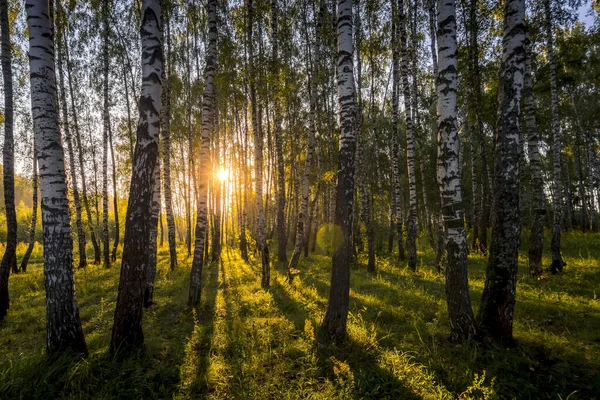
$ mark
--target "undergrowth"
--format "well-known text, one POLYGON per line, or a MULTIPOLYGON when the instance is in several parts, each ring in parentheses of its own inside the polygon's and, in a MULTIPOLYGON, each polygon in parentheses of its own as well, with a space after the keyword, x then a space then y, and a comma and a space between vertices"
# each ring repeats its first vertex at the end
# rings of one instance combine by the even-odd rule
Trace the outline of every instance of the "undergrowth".
MULTIPOLYGON (((81 317, 90 354, 86 360, 67 356, 50 364, 45 358, 45 297, 40 250, 36 251, 28 272, 10 276, 11 310, 0 328, 0 398, 54 398, 93 399, 133 398, 284 399, 309 398, 332 399, 486 399, 507 398, 530 399, 600 399, 600 301, 598 297, 600 278, 600 236, 574 232, 563 235, 564 257, 568 264, 563 275, 536 280, 527 277, 526 258, 520 260, 514 330, 517 345, 511 348, 485 347, 475 342, 450 343, 444 288, 444 277, 433 270, 434 254, 422 237, 419 255, 421 261, 416 274, 395 262, 395 256, 378 254, 376 274, 366 272, 366 258, 360 255, 352 267, 350 311, 347 341, 337 345, 323 339, 319 329, 327 303, 331 263, 329 256, 314 253, 301 261, 299 273, 293 284, 287 284, 286 265, 273 264, 271 288, 264 290, 260 286, 260 271, 257 261, 242 262, 236 249, 225 247, 220 262, 205 266, 201 306, 191 310, 186 304, 191 259, 180 256, 179 268, 172 272, 168 270, 168 250, 160 249, 154 305, 144 313, 145 349, 132 358, 118 363, 107 355, 119 277, 118 263, 109 269, 93 265, 76 272, 76 288, 81 317)), ((484 282, 485 259, 476 253, 469 256, 471 297, 475 308, 479 305, 484 282)))

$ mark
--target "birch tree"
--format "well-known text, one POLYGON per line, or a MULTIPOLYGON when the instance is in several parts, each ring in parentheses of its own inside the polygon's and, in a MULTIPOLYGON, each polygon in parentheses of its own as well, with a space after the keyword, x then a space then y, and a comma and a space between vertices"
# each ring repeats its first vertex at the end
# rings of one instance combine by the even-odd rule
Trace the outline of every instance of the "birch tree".
POLYGON ((413 126, 410 86, 408 71, 408 60, 406 24, 406 16, 404 8, 404 0, 399 0, 399 7, 400 48, 401 54, 401 70, 404 102, 405 108, 406 136, 406 148, 409 186, 409 208, 407 232, 408 265, 411 270, 415 271, 417 262, 416 247, 417 225, 416 227, 417 209, 417 193, 416 182, 415 157, 414 124, 413 126))
POLYGON ((278 50, 279 46, 278 23, 278 0, 271 0, 272 55, 272 70, 274 86, 274 121, 275 145, 277 168, 277 186, 276 201, 277 223, 278 257, 278 262, 287 263, 287 240, 285 220, 285 174, 283 150, 283 137, 281 124, 282 120, 282 104, 283 96, 280 86, 280 64, 278 50))
POLYGON ((444 225, 444 243, 447 254, 446 281, 446 295, 451 328, 451 337, 455 340, 467 338, 475 334, 474 319, 470 301, 468 281, 467 248, 466 230, 464 224, 464 210, 460 177, 459 150, 459 141, 457 125, 457 53, 456 30, 456 4, 454 0, 437 0, 437 18, 438 66, 439 70, 436 78, 438 142, 437 176, 440 187, 442 220, 444 225))
POLYGON ((553 198, 554 214, 551 241, 552 264, 550 269, 553 274, 561 272, 566 264, 563 260, 561 253, 561 232, 563 220, 563 194, 562 171, 562 136, 560 123, 559 104, 556 65, 553 39, 552 24, 552 12, 550 0, 543 0, 546 43, 550 73, 551 104, 552 122, 552 152, 553 198))
POLYGON ((529 242, 529 272, 532 277, 539 277, 542 273, 542 258, 544 242, 544 218, 546 211, 544 196, 544 183, 540 159, 539 148, 539 143, 533 93, 531 47, 531 43, 527 35, 525 42, 526 57, 525 62, 524 89, 523 87, 525 124, 527 129, 528 151, 529 162, 531 173, 531 187, 533 199, 533 219, 531 223, 529 242))
POLYGON ((108 14, 109 0, 104 0, 102 4, 103 26, 103 47, 102 51, 103 65, 103 130, 102 153, 102 199, 103 221, 102 230, 103 252, 103 262, 106 267, 110 267, 110 249, 108 219, 108 132, 110 128, 109 101, 109 66, 110 62, 109 57, 109 35, 108 14))
MULTIPOLYGON (((81 195, 87 219, 90 236, 94 250, 94 263, 97 264, 101 263, 100 247, 96 238, 95 229, 92 217, 88 194, 84 163, 84 155, 81 137, 80 127, 78 121, 78 109, 76 108, 75 101, 74 79, 72 71, 72 67, 69 55, 69 47, 65 31, 63 36, 64 44, 64 48, 67 67, 67 78, 69 89, 69 93, 71 101, 71 108, 73 116, 73 126, 75 133, 75 143, 77 148, 78 158, 80 169, 82 189, 81 195)), ((63 17, 66 23, 66 14, 63 17)))
POLYGON ((78 239, 79 261, 78 267, 82 268, 87 265, 86 250, 86 240, 82 220, 82 210, 78 185, 77 172, 75 166, 75 160, 72 136, 68 116, 68 108, 67 106, 64 79, 62 47, 62 37, 64 29, 64 23, 63 12, 61 4, 57 1, 56 5, 58 17, 57 30, 57 63, 60 91, 60 104, 63 116, 63 129, 69 157, 69 166, 71 175, 73 198, 75 204, 76 216, 76 223, 78 239))
POLYGON ((202 101, 201 137, 202 141, 200 159, 200 171, 198 185, 198 195, 197 216, 195 230, 194 254, 193 258, 190 282, 190 290, 188 300, 189 306, 195 306, 199 304, 201 295, 201 281, 208 221, 207 190, 212 171, 210 160, 210 135, 213 128, 216 99, 215 98, 215 71, 217 64, 217 27, 216 0, 208 0, 207 4, 208 26, 208 45, 206 55, 206 63, 204 73, 205 86, 202 101))
POLYGON ((116 166, 115 154, 114 149, 113 140, 113 136, 112 131, 109 124, 108 139, 108 144, 111 156, 112 179, 113 191, 113 205, 115 228, 115 236, 112 249, 111 258, 112 262, 115 262, 117 258, 117 252, 119 244, 120 238, 120 226, 118 204, 118 194, 116 166))
POLYGON ((158 221, 160 210, 160 200, 161 196, 160 185, 160 161, 158 161, 154 172, 154 182, 152 202, 151 207, 152 207, 151 214, 148 250, 147 255, 148 259, 144 277, 144 307, 150 307, 153 303, 154 285, 157 267, 157 235, 158 221))
POLYGON ((392 106, 392 174, 394 203, 394 221, 393 225, 396 227, 398 236, 398 259, 402 262, 405 258, 403 243, 403 229, 401 192, 400 177, 400 149, 398 125, 399 123, 399 99, 400 77, 399 60, 400 54, 398 35, 399 31, 398 27, 399 21, 398 22, 397 0, 391 0, 392 4, 392 106))
POLYGON ((262 273, 261 284, 262 287, 268 287, 270 283, 269 249, 266 243, 263 203, 263 139, 262 130, 260 126, 261 113, 257 109, 256 83, 257 75, 255 66, 253 36, 253 21, 255 12, 254 7, 253 0, 248 0, 248 31, 247 35, 248 45, 248 65, 250 77, 250 81, 249 85, 250 93, 252 128, 254 136, 254 156, 255 178, 256 211, 257 227, 257 245, 261 258, 261 269, 262 273))
POLYGON ((337 183, 334 222, 334 242, 337 246, 333 252, 331 280, 328 305, 323 324, 324 329, 332 336, 339 338, 345 338, 348 313, 350 284, 350 263, 352 248, 351 241, 354 191, 355 155, 355 120, 356 116, 355 97, 355 87, 353 69, 353 33, 352 0, 338 0, 337 15, 337 88, 338 114, 340 127, 339 146, 339 166, 337 183))
POLYGON ((11 45, 8 12, 8 0, 0 0, 0 23, 1 59, 4 89, 4 133, 3 156, 3 173, 4 197, 7 225, 7 245, 0 266, 0 321, 5 317, 9 307, 9 299, 8 282, 11 269, 17 271, 16 247, 17 243, 17 225, 14 195, 14 150, 13 127, 14 118, 13 113, 13 95, 12 74, 11 45))
POLYGON ((168 237, 170 261, 170 269, 174 270, 177 266, 176 230, 173 209, 171 174, 171 130, 170 126, 171 114, 171 86, 172 80, 171 51, 170 18, 170 8, 165 9, 166 40, 165 73, 165 78, 163 91, 164 103, 163 117, 161 130, 163 171, 163 186, 165 211, 167 222, 168 237))
POLYGON ((32 149, 32 209, 31 224, 29 232, 28 246, 21 262, 20 271, 22 272, 26 272, 28 263, 34 247, 35 245, 35 237, 37 221, 38 200, 39 182, 39 178, 37 164, 37 156, 35 140, 35 134, 32 149))
POLYGON ((518 265, 518 252, 521 224, 519 201, 519 168, 521 127, 520 122, 520 106, 525 74, 525 7, 524 0, 507 0, 504 7, 503 42, 500 83, 498 93, 497 130, 495 134, 494 193, 494 214, 492 232, 492 240, 486 274, 486 280, 478 316, 480 334, 484 340, 493 340, 503 342, 512 342, 513 317, 516 294, 516 285, 518 265))
POLYGON ((69 204, 66 196, 67 190, 64 155, 59 127, 54 51, 54 38, 51 3, 43 0, 28 0, 25 5, 27 13, 27 25, 29 33, 29 61, 32 111, 40 175, 42 218, 44 234, 44 277, 46 292, 46 349, 48 355, 54 356, 67 351, 83 354, 88 354, 80 320, 74 285, 73 256, 69 204))
POLYGON ((147 266, 150 236, 150 230, 155 179, 155 171, 158 161, 158 143, 160 123, 163 61, 161 5, 159 0, 143 0, 140 11, 141 19, 140 31, 142 52, 142 85, 139 104, 139 118, 130 189, 130 196, 127 211, 120 281, 110 346, 111 353, 126 352, 143 345, 144 339, 142 328, 142 313, 144 297, 144 276, 147 266))
POLYGON ((310 99, 308 140, 302 185, 301 207, 298 216, 296 228, 296 235, 294 249, 288 268, 288 279, 291 282, 297 269, 305 238, 306 231, 309 227, 307 226, 308 218, 308 210, 311 166, 315 153, 316 115, 318 80, 318 76, 320 60, 322 27, 323 23, 325 8, 324 0, 320 0, 319 11, 317 18, 314 51, 314 58, 312 61, 313 70, 310 82, 310 99))

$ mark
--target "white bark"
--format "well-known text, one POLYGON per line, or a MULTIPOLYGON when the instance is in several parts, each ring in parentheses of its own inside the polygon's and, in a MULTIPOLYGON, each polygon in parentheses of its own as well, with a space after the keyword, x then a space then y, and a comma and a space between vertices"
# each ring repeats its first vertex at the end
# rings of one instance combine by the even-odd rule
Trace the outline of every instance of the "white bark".
POLYGON ((64 155, 59 127, 56 82, 54 67, 54 40, 49 2, 38 0, 27 0, 26 5, 30 49, 29 57, 32 111, 40 176, 42 219, 44 234, 44 273, 46 292, 46 315, 47 349, 48 353, 58 353, 69 349, 82 353, 87 353, 74 288, 72 242, 66 180, 64 155))
POLYGON ((210 160, 210 138, 214 123, 215 95, 215 71, 217 59, 217 29, 216 0, 209 0, 207 4, 208 22, 208 47, 206 55, 206 64, 204 73, 205 85, 202 101, 201 139, 202 141, 199 161, 198 198, 195 233, 194 256, 192 266, 188 303, 193 306, 198 305, 201 295, 201 280, 206 242, 208 218, 208 189, 209 179, 213 175, 212 164, 210 160))
POLYGON ((447 300, 451 326, 451 334, 454 339, 472 336, 475 332, 473 317, 470 301, 468 284, 466 232, 463 219, 464 211, 460 178, 459 150, 459 140, 457 126, 457 53, 456 30, 456 11, 455 0, 438 0, 438 54, 439 70, 436 84, 438 123, 438 180, 440 187, 442 216, 445 232, 445 246, 447 253, 446 284, 447 300))
POLYGON ((335 233, 336 239, 333 243, 340 243, 339 247, 335 249, 332 259, 332 274, 328 306, 323 325, 330 334, 339 337, 345 337, 349 300, 351 242, 354 192, 355 154, 355 119, 356 115, 355 96, 355 86, 353 70, 353 38, 352 0, 338 0, 338 13, 337 26, 338 40, 337 63, 338 111, 341 129, 340 136, 340 143, 339 168, 336 192, 335 218, 334 222, 336 226, 335 233))

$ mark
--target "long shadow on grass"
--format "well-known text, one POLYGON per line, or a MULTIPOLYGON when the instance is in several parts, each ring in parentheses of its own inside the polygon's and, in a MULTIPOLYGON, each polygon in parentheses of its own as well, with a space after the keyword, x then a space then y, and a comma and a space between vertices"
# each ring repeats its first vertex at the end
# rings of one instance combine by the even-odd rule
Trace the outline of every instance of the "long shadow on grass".
MULTIPOLYGON (((378 360, 379 352, 366 350, 362 344, 350 341, 346 341, 342 346, 325 346, 317 342, 315 351, 318 359, 319 376, 327 378, 338 384, 338 389, 357 398, 371 398, 375 399, 384 398, 418 399, 419 397, 403 384, 396 376, 380 366, 378 360), (340 362, 346 363, 350 368, 350 374, 340 367, 340 362)), ((307 320, 316 325, 314 318, 304 306, 290 296, 288 292, 291 288, 282 284, 280 280, 276 280, 270 288, 275 303, 281 312, 294 323, 296 330, 301 333, 307 320)))
POLYGON ((216 297, 219 287, 219 271, 223 264, 221 259, 215 266, 215 263, 208 264, 205 268, 205 275, 208 275, 203 291, 204 295, 204 300, 200 307, 196 309, 197 322, 192 337, 190 341, 194 340, 193 344, 189 342, 186 350, 187 356, 197 369, 194 381, 190 387, 190 391, 194 396, 206 394, 210 389, 207 384, 207 375, 210 364, 210 350, 215 328, 216 297))
MULTIPOLYGON (((599 379, 593 375, 593 364, 584 360, 583 354, 573 352, 568 356, 555 357, 551 360, 546 360, 552 352, 545 343, 537 341, 519 340, 519 346, 510 350, 494 347, 482 348, 474 343, 457 346, 447 342, 446 334, 438 333, 424 340, 434 340, 439 344, 435 353, 421 352, 414 358, 417 362, 429 366, 436 375, 438 380, 448 388, 459 392, 471 383, 466 377, 458 377, 449 372, 448 365, 452 364, 459 369, 474 371, 488 370, 489 378, 497 376, 497 388, 503 396, 521 397, 525 392, 534 397, 536 392, 549 394, 559 392, 566 395, 577 389, 588 394, 600 389, 599 379), (539 382, 534 387, 528 382, 539 382), (535 368, 531 363, 542 366, 535 368), (570 373, 575 379, 567 378, 570 373), (564 378, 552 378, 559 375, 564 378)), ((443 299, 444 284, 413 275, 409 279, 413 282, 402 282, 401 277, 388 271, 379 271, 380 276, 384 277, 385 282, 378 282, 361 272, 353 272, 352 293, 350 303, 351 312, 366 310, 366 320, 377 320, 378 336, 392 332, 396 338, 414 330, 413 324, 421 330, 428 331, 423 324, 433 318, 438 307, 437 303, 431 304, 431 298, 415 294, 413 289, 422 288, 427 289, 426 293, 438 299, 443 299), (390 306, 397 310, 401 308, 406 316, 390 311, 390 306), (367 301, 361 296, 371 296, 376 298, 372 301, 367 301)), ((547 323, 539 315, 554 315, 561 312, 558 305, 544 305, 529 296, 521 295, 517 300, 521 307, 538 310, 538 314, 532 314, 538 325, 547 323)), ((315 287, 320 296, 327 298, 328 284, 310 273, 304 280, 307 284, 315 287)), ((392 350, 398 343, 397 339, 381 340, 378 344, 392 350)), ((481 291, 470 289, 474 299, 481 298, 481 291)), ((557 334, 563 334, 558 327, 550 330, 558 329, 557 334)), ((479 301, 473 302, 475 307, 479 301)), ((595 317, 587 316, 595 321, 595 317)))

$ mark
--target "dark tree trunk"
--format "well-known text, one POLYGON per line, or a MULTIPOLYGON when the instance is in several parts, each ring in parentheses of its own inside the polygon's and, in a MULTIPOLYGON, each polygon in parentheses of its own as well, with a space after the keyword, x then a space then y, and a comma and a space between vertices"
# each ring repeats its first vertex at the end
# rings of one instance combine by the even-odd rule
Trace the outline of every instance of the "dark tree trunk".
POLYGON ((172 202, 171 166, 170 161, 171 157, 171 134, 170 130, 171 110, 171 59, 170 57, 171 51, 169 11, 166 11, 165 19, 166 23, 166 41, 165 74, 166 80, 164 84, 164 107, 161 136, 162 138, 163 180, 163 188, 165 207, 165 211, 167 222, 167 233, 169 245, 170 265, 171 270, 174 270, 177 266, 176 228, 172 202))
POLYGON ((4 87, 4 118, 3 173, 4 192, 7 226, 7 245, 0 266, 0 321, 5 317, 9 307, 9 301, 8 282, 10 271, 18 272, 16 255, 17 235, 17 225, 14 195, 14 172, 13 103, 11 48, 8 20, 8 0, 0 0, 0 21, 1 31, 0 35, 1 45, 1 59, 4 87))
POLYGON ((271 5, 272 49, 272 73, 275 77, 274 82, 275 88, 273 89, 275 93, 274 108, 275 144, 277 167, 277 188, 276 193, 277 225, 278 255, 278 261, 282 263, 287 263, 287 241, 285 221, 285 174, 283 150, 283 142, 281 122, 282 118, 281 113, 281 101, 278 97, 282 95, 279 83, 280 68, 278 50, 278 0, 271 0, 271 5))
POLYGON ((544 218, 546 211, 544 196, 544 184, 539 153, 539 143, 534 103, 531 64, 531 45, 527 36, 525 46, 526 52, 524 86, 523 90, 525 122, 527 130, 528 150, 528 154, 530 163, 531 179, 531 188, 533 192, 533 220, 531 224, 529 242, 529 271, 531 276, 536 278, 542 275, 542 258, 544 243, 544 218))
POLYGON ((142 328, 142 313, 144 297, 144 277, 147 267, 152 215, 152 204, 155 180, 155 169, 158 164, 158 145, 161 103, 163 56, 162 49, 162 33, 161 6, 159 0, 143 0, 141 10, 142 80, 142 92, 140 96, 140 111, 128 207, 126 217, 125 235, 119 287, 110 347, 111 353, 128 352, 143 345, 144 339, 142 328))
POLYGON ((337 62, 338 101, 339 119, 341 125, 340 138, 340 147, 334 223, 336 227, 334 234, 334 243, 340 243, 335 249, 332 258, 332 270, 328 306, 323 323, 323 327, 328 334, 339 339, 345 338, 349 303, 350 277, 350 271, 352 223, 354 192, 355 152, 355 120, 356 116, 355 93, 355 86, 353 72, 353 37, 352 0, 338 0, 337 29, 338 39, 337 62))
POLYGON ((102 165, 102 197, 103 223, 102 227, 103 255, 103 262, 105 267, 110 267, 110 248, 108 218, 108 139, 110 127, 109 104, 109 81, 108 77, 109 69, 109 36, 108 13, 108 0, 102 2, 103 24, 103 92, 103 120, 102 165))
POLYGON ((518 265, 518 251, 521 227, 521 220, 519 206, 519 166, 521 130, 520 121, 520 103, 524 81, 525 59, 525 7, 524 0, 506 0, 505 7, 503 54, 501 68, 501 77, 498 95, 498 115, 497 130, 495 135, 494 214, 490 255, 486 272, 486 280, 478 316, 481 338, 486 341, 497 341, 507 344, 512 343, 513 316, 516 294, 516 285, 518 265))
POLYGON ((116 171, 116 163, 114 151, 112 130, 111 130, 109 125, 109 144, 111 156, 112 172, 113 196, 114 219, 115 221, 115 237, 111 257, 112 261, 115 262, 117 258, 117 252, 119 244, 120 238, 120 227, 118 207, 118 193, 116 171))

